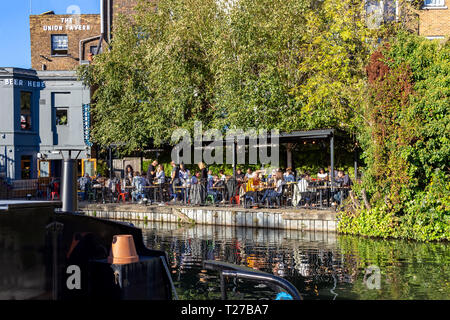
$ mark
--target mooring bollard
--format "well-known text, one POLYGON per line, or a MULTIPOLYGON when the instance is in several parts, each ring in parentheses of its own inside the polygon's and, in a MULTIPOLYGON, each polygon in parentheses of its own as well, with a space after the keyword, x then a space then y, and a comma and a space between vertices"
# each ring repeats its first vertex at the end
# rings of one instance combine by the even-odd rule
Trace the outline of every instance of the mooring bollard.
POLYGON ((77 171, 75 159, 67 158, 64 161, 63 173, 62 186, 62 212, 74 212, 78 210, 77 180, 77 171))

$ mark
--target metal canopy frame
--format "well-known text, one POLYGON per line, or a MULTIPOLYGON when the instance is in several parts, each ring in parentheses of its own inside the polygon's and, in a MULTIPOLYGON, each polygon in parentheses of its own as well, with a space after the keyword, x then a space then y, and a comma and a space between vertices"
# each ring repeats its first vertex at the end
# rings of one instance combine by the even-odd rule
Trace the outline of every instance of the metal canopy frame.
MULTIPOLYGON (((267 137, 271 142, 272 138, 278 138, 279 144, 286 143, 295 142, 303 140, 316 139, 329 139, 330 149, 330 154, 331 180, 334 184, 334 152, 335 136, 341 136, 342 134, 335 129, 319 129, 317 130, 283 132, 276 135, 271 135, 269 133, 267 137)), ((225 142, 233 142, 234 147, 233 150, 233 178, 237 177, 236 176, 236 166, 237 144, 237 140, 242 140, 238 137, 234 136, 233 138, 226 137, 221 141, 225 142)), ((215 140, 206 140, 202 139, 202 147, 203 149, 205 144, 213 142, 215 140)), ((245 136, 245 141, 243 142, 247 145, 248 136, 245 136)), ((194 148, 200 148, 195 146, 194 146, 194 148)))

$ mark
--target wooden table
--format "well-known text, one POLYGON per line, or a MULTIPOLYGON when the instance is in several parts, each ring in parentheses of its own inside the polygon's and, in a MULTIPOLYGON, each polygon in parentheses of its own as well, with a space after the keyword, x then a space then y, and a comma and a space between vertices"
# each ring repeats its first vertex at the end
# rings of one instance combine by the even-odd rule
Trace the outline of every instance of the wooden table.
POLYGON ((225 199, 225 186, 213 186, 212 189, 217 190, 221 190, 222 198, 223 202, 225 199))
MULTIPOLYGON (((322 208, 323 206, 323 190, 328 190, 332 187, 328 186, 309 186, 306 188, 310 190, 310 192, 317 192, 315 191, 319 190, 319 207, 322 208)), ((330 202, 329 200, 328 203, 330 202)))
MULTIPOLYGON (((145 186, 142 188, 147 189, 153 189, 154 193, 153 191, 153 201, 156 202, 157 189, 160 189, 161 186, 157 184, 153 185, 145 186)), ((162 199, 161 200, 162 202, 162 199)))

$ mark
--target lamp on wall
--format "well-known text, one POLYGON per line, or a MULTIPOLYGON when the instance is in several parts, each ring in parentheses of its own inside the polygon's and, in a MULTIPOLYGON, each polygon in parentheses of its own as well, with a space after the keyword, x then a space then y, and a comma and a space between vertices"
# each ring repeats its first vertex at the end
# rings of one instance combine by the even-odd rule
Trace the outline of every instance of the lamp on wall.
POLYGON ((84 147, 86 153, 86 157, 89 158, 91 157, 90 148, 87 146, 84 147))
POLYGON ((43 55, 40 55, 40 57, 50 62, 53 61, 51 59, 43 55))
POLYGON ((75 61, 79 61, 80 59, 71 55, 69 52, 67 55, 67 57, 74 59, 75 61))
POLYGON ((47 159, 47 155, 43 153, 38 152, 37 154, 37 158, 41 160, 43 160, 47 159))

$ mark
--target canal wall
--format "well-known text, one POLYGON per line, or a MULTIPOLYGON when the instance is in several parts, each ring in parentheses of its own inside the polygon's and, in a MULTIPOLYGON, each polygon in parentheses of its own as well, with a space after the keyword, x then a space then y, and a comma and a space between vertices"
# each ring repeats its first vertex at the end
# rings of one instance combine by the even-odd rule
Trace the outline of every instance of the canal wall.
POLYGON ((263 208, 255 209, 248 209, 240 207, 199 207, 168 205, 163 206, 153 205, 127 204, 80 204, 79 211, 91 216, 102 218, 120 220, 163 222, 174 223, 182 222, 209 225, 215 225, 235 227, 245 227, 275 229, 307 231, 312 231, 337 232, 337 224, 336 213, 332 211, 303 209, 267 209, 263 208))
POLYGON ((167 237, 221 241, 233 239, 241 243, 249 242, 253 244, 264 246, 268 244, 274 244, 290 246, 290 245, 301 248, 307 245, 306 249, 317 248, 315 249, 335 248, 337 243, 337 233, 333 232, 307 231, 288 229, 271 229, 236 227, 199 224, 194 226, 190 225, 181 226, 176 223, 170 223, 158 221, 133 221, 133 225, 138 228, 142 229, 145 241, 153 241, 150 238, 154 237, 153 230, 157 230, 158 235, 155 241, 161 241, 161 238, 167 237))

